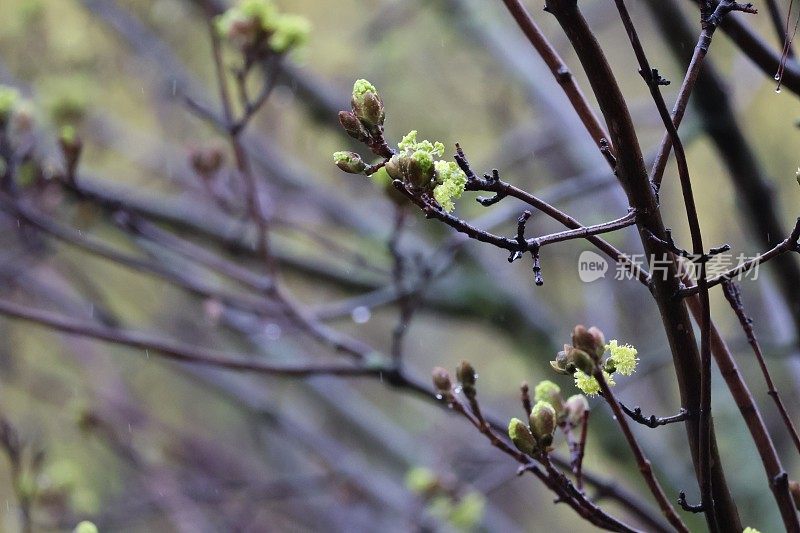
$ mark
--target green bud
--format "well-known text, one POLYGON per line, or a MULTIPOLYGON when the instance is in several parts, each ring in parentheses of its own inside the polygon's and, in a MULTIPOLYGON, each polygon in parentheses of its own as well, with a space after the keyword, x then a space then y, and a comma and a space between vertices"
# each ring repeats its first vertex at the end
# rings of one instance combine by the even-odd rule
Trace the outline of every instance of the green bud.
POLYGON ((439 367, 435 367, 432 372, 433 383, 436 390, 442 394, 450 394, 452 389, 452 383, 449 374, 446 369, 439 367))
POLYGON ((73 533, 98 533, 99 531, 97 527, 93 522, 89 521, 82 521, 74 528, 73 533))
POLYGON ((574 367, 590 375, 594 372, 595 362, 585 351, 578 349, 572 349, 569 355, 570 360, 574 367))
POLYGON ((384 106, 376 89, 368 80, 360 79, 354 83, 351 101, 353 112, 358 119, 369 129, 373 129, 382 125, 385 117, 384 106))
POLYGON ((347 134, 360 142, 366 142, 369 138, 369 134, 353 112, 345 111, 340 111, 338 117, 340 123, 347 134))
POLYGON ((564 409, 566 414, 566 419, 569 424, 576 427, 582 423, 585 412, 589 410, 588 400, 582 394, 576 394, 567 399, 564 405, 564 409))
POLYGON ((535 437, 541 447, 545 448, 551 444, 553 439, 553 435, 556 425, 556 413, 553 407, 548 402, 542 401, 538 401, 534 406, 530 416, 530 428, 534 437, 535 437))
POLYGON ((333 154, 334 162, 342 171, 353 174, 361 174, 367 167, 366 163, 362 160, 360 155, 354 152, 340 151, 333 154))
POLYGON ((527 425, 517 418, 512 418, 509 423, 508 432, 510 439, 518 450, 528 455, 533 455, 536 451, 536 440, 527 425))
POLYGON ((560 387, 551 381, 547 380, 544 380, 537 384, 534 390, 534 398, 536 402, 543 401, 549 403, 556 411, 560 411, 562 406, 562 401, 560 391, 560 387))

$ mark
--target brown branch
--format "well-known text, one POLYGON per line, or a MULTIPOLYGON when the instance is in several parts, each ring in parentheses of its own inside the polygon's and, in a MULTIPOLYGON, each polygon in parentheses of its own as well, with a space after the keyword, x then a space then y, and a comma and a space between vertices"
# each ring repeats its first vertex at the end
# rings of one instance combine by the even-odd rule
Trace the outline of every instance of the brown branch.
MULTIPOLYGON (((787 530, 794 532, 800 531, 800 526, 788 485, 788 477, 781 463, 765 423, 748 387, 741 376, 732 354, 712 321, 710 331, 710 341, 712 353, 733 398, 747 426, 763 464, 769 487, 773 493, 787 530)), ((701 316, 700 303, 695 295, 686 300, 695 318, 701 316)))
MULTIPOLYGON (((644 230, 662 239, 666 236, 657 199, 648 179, 635 129, 627 105, 604 53, 575 2, 570 0, 547 0, 546 7, 556 18, 572 44, 587 75, 608 126, 614 146, 626 148, 617 152, 617 174, 628 196, 630 205, 638 209, 639 216, 637 222, 646 254, 652 257, 658 251, 644 230)), ((661 312, 662 319, 672 353, 681 397, 681 403, 691 411, 698 409, 700 404, 698 379, 700 375, 699 355, 686 308, 671 297, 679 290, 675 264, 671 262, 667 267, 667 275, 663 278, 654 276, 652 280, 652 292, 661 312)), ((707 515, 710 527, 733 531, 741 529, 738 513, 729 492, 713 435, 713 427, 710 423, 710 475, 715 511, 713 517, 707 515)), ((696 421, 689 419, 686 423, 693 461, 698 478, 703 467, 697 452, 701 446, 700 428, 696 421)))
MULTIPOLYGON (((704 21, 702 29, 672 111, 671 120, 676 131, 682 120, 686 110, 691 93, 694 88, 711 44, 713 36, 719 24, 725 17, 737 4, 728 0, 723 0, 716 7, 709 19, 704 21)), ((649 176, 657 191, 660 187, 669 154, 673 146, 674 136, 668 127, 667 133, 663 136, 656 159, 649 176)))
MULTIPOLYGON (((795 227, 789 237, 768 251, 753 258, 709 280, 708 285, 709 288, 731 280, 736 277, 747 272, 756 267, 782 254, 793 251, 800 253, 800 224, 800 218, 798 218, 795 227)), ((691 286, 683 289, 676 293, 678 297, 685 297, 697 294, 700 289, 696 286, 691 286)))
POLYGON ((598 147, 613 155, 613 150, 607 144, 610 138, 603 127, 584 94, 576 82, 568 67, 541 31, 527 10, 519 0, 502 0, 506 7, 528 40, 547 65, 555 79, 566 95, 586 129, 598 147))
POLYGON ((746 315, 738 286, 732 281, 723 282, 723 292, 725 296, 735 313, 750 345, 752 348, 767 385, 768 393, 773 399, 778 409, 784 423, 791 437, 796 449, 800 454, 800 438, 784 404, 780 397, 769 372, 761 347, 755 335, 752 319, 746 315))
MULTIPOLYGON (((615 0, 622 21, 640 67, 639 71, 647 84, 675 151, 681 186, 691 237, 694 256, 705 256, 705 251, 688 166, 684 149, 675 125, 660 91, 660 86, 664 83, 656 70, 651 68, 633 22, 623 0, 615 0)), ((710 304, 706 274, 706 261, 700 263, 700 272, 698 284, 703 314, 700 326, 701 334, 700 360, 701 364, 701 401, 699 415, 700 436, 698 453, 700 466, 699 479, 703 507, 710 519, 714 519, 709 456, 710 452, 711 388, 711 358, 709 341, 710 313, 710 304)))
POLYGON ((111 328, 94 323, 77 320, 53 312, 31 308, 6 300, 0 299, 0 315, 42 325, 55 330, 143 350, 170 360, 232 370, 287 377, 308 377, 316 375, 359 376, 379 375, 387 369, 375 366, 329 365, 296 364, 292 365, 274 365, 263 363, 252 357, 244 356, 232 356, 222 352, 189 345, 137 331, 111 328))
POLYGON ((606 379, 604 373, 600 366, 596 366, 593 375, 598 382, 604 399, 609 404, 630 448, 633 453, 640 472, 650 490, 657 502, 663 514, 676 530, 688 533, 688 529, 680 518, 664 492, 654 473, 650 462, 644 454, 629 426, 627 420, 606 379))

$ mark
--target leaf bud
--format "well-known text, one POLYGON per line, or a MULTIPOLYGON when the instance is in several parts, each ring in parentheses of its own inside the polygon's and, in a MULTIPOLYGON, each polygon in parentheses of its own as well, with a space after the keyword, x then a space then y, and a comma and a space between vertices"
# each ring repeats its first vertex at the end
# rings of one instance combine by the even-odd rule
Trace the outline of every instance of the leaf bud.
POLYGON ((533 455, 536 451, 536 440, 527 425, 517 418, 512 418, 509 423, 508 431, 509 437, 518 450, 528 455, 533 455))
POLYGON ((367 167, 366 163, 362 160, 360 155, 354 152, 341 151, 333 153, 334 163, 343 171, 352 174, 361 174, 367 167))

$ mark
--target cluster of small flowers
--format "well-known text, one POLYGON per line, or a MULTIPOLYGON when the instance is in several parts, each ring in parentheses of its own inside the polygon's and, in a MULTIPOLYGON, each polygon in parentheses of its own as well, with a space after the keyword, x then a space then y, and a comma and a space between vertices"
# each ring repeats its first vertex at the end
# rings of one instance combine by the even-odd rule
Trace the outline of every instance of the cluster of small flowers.
POLYGON ((565 375, 572 375, 578 388, 589 396, 595 396, 600 393, 601 389, 600 385, 594 374, 598 367, 602 372, 606 382, 610 387, 615 385, 614 377, 615 373, 625 376, 631 375, 635 370, 638 362, 637 351, 633 346, 626 344, 620 345, 617 340, 612 340, 606 345, 604 335, 598 328, 594 327, 588 329, 581 325, 574 327, 572 338, 573 345, 565 344, 563 349, 551 363, 554 370, 565 375), (610 353, 603 361, 602 359, 606 352, 610 353))
POLYGON ((215 26, 219 35, 225 38, 242 51, 255 51, 265 45, 271 51, 277 53, 285 53, 305 43, 310 31, 310 22, 304 17, 296 15, 280 13, 272 0, 241 0, 215 19, 215 26))
MULTIPOLYGON (((356 174, 364 173, 375 176, 375 181, 385 186, 389 187, 392 180, 400 180, 411 192, 432 194, 434 198, 446 212, 451 212, 455 207, 453 200, 461 197, 466 187, 467 177, 455 162, 438 159, 444 155, 444 146, 441 142, 417 141, 418 132, 414 129, 402 138, 396 153, 385 154, 383 164, 370 167, 357 152, 341 151, 333 154, 334 162, 340 169, 346 172, 356 174)), ((352 137, 364 143, 374 142, 378 137, 382 141, 382 130, 385 117, 383 102, 374 86, 366 80, 357 80, 354 85, 352 96, 352 112, 341 111, 339 118, 344 130, 352 137)))

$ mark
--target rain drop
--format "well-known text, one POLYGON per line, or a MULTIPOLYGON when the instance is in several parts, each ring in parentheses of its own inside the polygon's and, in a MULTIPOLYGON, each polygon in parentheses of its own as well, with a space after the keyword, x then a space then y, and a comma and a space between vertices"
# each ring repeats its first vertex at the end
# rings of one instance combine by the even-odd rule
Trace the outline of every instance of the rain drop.
POLYGON ((369 321, 371 317, 371 312, 369 308, 365 306, 358 306, 352 310, 351 315, 353 321, 357 324, 363 324, 369 321))
POLYGON ((264 329, 264 334, 268 340, 272 341, 276 341, 280 339, 282 331, 279 325, 273 323, 269 323, 264 329))

